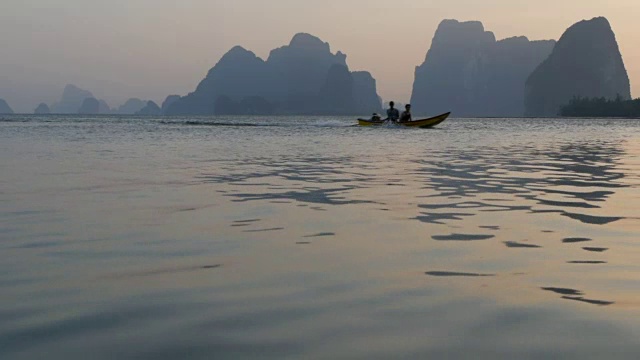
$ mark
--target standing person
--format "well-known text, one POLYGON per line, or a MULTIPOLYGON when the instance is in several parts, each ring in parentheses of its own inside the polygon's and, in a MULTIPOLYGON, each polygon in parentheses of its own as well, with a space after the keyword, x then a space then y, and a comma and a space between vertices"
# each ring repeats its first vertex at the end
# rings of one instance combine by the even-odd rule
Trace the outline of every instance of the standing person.
POLYGON ((384 120, 389 120, 395 123, 396 122, 400 119, 400 114, 398 110, 394 108, 395 104, 392 100, 389 104, 389 108, 387 111, 387 119, 384 120))
POLYGON ((408 104, 406 105, 405 106, 405 110, 400 117, 399 123, 409 122, 412 121, 411 106, 412 105, 408 104))

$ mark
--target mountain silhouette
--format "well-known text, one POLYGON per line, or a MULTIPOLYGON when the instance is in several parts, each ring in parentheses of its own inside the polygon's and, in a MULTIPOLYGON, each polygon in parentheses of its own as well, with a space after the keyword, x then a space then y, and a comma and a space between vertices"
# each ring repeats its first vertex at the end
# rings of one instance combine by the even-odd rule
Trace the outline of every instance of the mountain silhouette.
MULTIPOLYGON (((51 105, 50 109, 50 113, 59 114, 74 114, 79 113, 79 111, 82 106, 85 99, 93 98, 95 99, 94 95, 89 91, 80 88, 74 85, 70 84, 65 86, 62 96, 60 101, 51 105)), ((112 112, 108 104, 103 100, 98 100, 99 106, 98 112, 94 114, 108 114, 112 112)))
POLYGON ((169 115, 251 114, 262 111, 278 114, 333 114, 338 113, 349 114, 358 112, 364 104, 374 106, 365 112, 380 110, 375 81, 369 73, 359 72, 355 75, 349 71, 346 61, 346 56, 340 52, 332 54, 329 44, 309 34, 301 33, 295 35, 288 45, 272 50, 266 61, 258 57, 254 53, 239 46, 232 48, 208 73, 205 79, 201 81, 195 91, 177 100, 173 99, 164 112, 169 115), (338 102, 329 89, 339 91, 344 97, 343 104, 338 102))
POLYGON ((613 31, 607 19, 603 17, 599 17, 589 20, 584 20, 572 26, 564 33, 551 54, 531 75, 526 82, 526 116, 557 116, 561 106, 566 104, 575 97, 615 99, 618 95, 624 100, 631 99, 629 78, 613 31))
POLYGON ((35 108, 34 113, 35 114, 50 114, 50 109, 48 105, 44 103, 41 103, 35 108))
POLYGON ((333 64, 329 70, 324 84, 320 92, 320 100, 318 112, 324 110, 337 115, 350 113, 355 105, 354 100, 354 83, 353 76, 345 65, 333 64))
POLYGON ((205 79, 201 81, 196 90, 192 93, 174 102, 169 107, 167 113, 171 115, 206 115, 215 114, 215 103, 218 97, 225 96, 238 101, 245 97, 252 96, 270 96, 270 84, 274 84, 275 74, 267 69, 268 65, 253 53, 237 45, 224 55, 216 65, 208 73, 205 79))
POLYGON ((414 85, 411 102, 416 113, 432 114, 453 111, 459 116, 522 116, 524 112, 524 88, 527 77, 552 51, 555 41, 530 41, 524 36, 497 41, 493 33, 485 30, 483 24, 477 21, 461 22, 454 20, 443 20, 439 26, 423 64, 416 68, 414 85))
POLYGON ((60 102, 54 103, 51 107, 51 112, 58 114, 76 114, 82 105, 84 100, 88 98, 94 98, 93 94, 86 90, 81 89, 74 85, 70 84, 65 86, 60 102))
POLYGON ((341 65, 347 68, 346 55, 340 52, 333 54, 329 44, 312 35, 304 33, 294 35, 289 45, 272 50, 267 61, 277 80, 274 86, 280 99, 284 104, 285 112, 298 113, 316 113, 322 106, 319 97, 319 92, 326 83, 330 68, 334 65, 341 65))
POLYGON ((152 101, 148 101, 145 107, 140 110, 136 113, 136 115, 140 115, 157 116, 162 114, 162 110, 156 103, 152 101))
POLYGON ((123 115, 131 115, 135 114, 140 111, 147 106, 147 102, 137 98, 130 98, 122 105, 117 109, 116 113, 123 115))
POLYGON ((181 99, 179 95, 168 95, 164 101, 163 101, 161 109, 163 114, 166 114, 170 106, 175 102, 181 99))
POLYGON ((78 110, 78 114, 91 115, 99 114, 100 108, 100 102, 96 99, 92 97, 84 99, 82 104, 78 110))
POLYGON ((99 100, 99 114, 111 114, 113 111, 107 103, 103 100, 99 100))
POLYGON ((351 73, 353 80, 353 91, 354 111, 359 114, 368 114, 374 112, 381 112, 381 99, 377 92, 377 82, 369 72, 365 71, 355 71, 351 73))
POLYGON ((12 114, 14 113, 10 106, 8 104, 4 99, 0 99, 0 114, 12 114))

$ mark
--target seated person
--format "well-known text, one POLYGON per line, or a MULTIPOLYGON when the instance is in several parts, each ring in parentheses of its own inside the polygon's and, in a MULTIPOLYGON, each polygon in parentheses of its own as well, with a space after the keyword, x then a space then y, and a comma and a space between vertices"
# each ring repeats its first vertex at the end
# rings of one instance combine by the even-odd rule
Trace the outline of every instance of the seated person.
POLYGON ((389 104, 389 108, 387 111, 387 119, 384 120, 390 120, 393 122, 397 122, 400 117, 399 111, 393 107, 396 105, 395 104, 392 100, 389 104))
POLYGON ((405 106, 405 110, 400 117, 400 118, 399 122, 403 123, 412 121, 411 106, 412 105, 408 104, 405 106))
POLYGON ((379 114, 375 113, 374 112, 370 120, 374 122, 378 122, 382 120, 381 116, 379 114))

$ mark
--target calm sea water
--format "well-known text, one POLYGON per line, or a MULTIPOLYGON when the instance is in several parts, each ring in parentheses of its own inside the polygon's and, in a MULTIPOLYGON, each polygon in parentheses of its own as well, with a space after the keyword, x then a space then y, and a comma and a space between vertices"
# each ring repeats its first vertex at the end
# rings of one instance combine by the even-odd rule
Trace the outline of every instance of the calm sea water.
POLYGON ((640 358, 640 120, 451 119, 432 130, 354 127, 350 118, 145 118, 0 116, 0 359, 422 358, 515 359, 553 358, 584 359, 640 358))

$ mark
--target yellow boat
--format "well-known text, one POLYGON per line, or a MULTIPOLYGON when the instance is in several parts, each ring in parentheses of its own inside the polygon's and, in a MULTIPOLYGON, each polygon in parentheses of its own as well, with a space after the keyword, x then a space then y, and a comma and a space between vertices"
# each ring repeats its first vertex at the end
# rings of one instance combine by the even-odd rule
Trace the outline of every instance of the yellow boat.
MULTIPOLYGON (((451 112, 425 119, 411 121, 409 122, 395 123, 398 125, 409 127, 428 128, 433 127, 443 122, 450 116, 451 112)), ((358 119, 359 126, 377 126, 391 123, 390 121, 380 120, 381 121, 376 121, 365 119, 358 119)))

